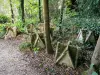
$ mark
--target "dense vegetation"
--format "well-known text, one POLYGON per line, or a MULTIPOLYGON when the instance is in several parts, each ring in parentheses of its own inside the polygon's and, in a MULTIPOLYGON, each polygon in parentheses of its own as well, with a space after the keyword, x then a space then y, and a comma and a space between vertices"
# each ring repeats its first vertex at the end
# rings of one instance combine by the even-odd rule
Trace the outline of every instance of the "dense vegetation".
MULTIPOLYGON (((46 47, 46 51, 48 54, 52 54, 57 51, 54 50, 57 43, 58 42, 60 42, 64 44, 67 43, 65 42, 67 39, 67 42, 70 40, 75 43, 75 47, 76 46, 80 46, 82 48, 82 49, 86 49, 88 43, 89 46, 93 46, 93 50, 96 45, 96 43, 99 37, 100 31, 100 0, 1 0, 0 3, 0 9, 1 7, 0 14, 0 37, 3 38, 6 36, 10 29, 12 31, 13 27, 17 27, 16 32, 16 36, 18 36, 20 34, 25 34, 29 36, 28 40, 30 39, 31 42, 26 42, 21 45, 20 48, 24 47, 25 50, 26 46, 30 48, 33 51, 38 51, 42 48, 39 46, 37 46, 37 39, 41 39, 46 47), (87 30, 86 37, 88 32, 89 31, 93 32, 93 34, 95 38, 95 42, 84 43, 81 44, 81 46, 79 44, 79 43, 76 45, 76 39, 80 29, 85 30, 87 30), (39 32, 41 33, 38 33, 39 28, 40 30, 42 29, 42 31, 39 32), (36 38, 36 40, 34 42, 34 38, 36 38), (54 46, 54 47, 51 46, 55 45, 54 46), (37 36, 35 37, 33 36, 37 36), (55 42, 56 40, 56 44, 55 42)), ((96 65, 98 63, 93 63, 93 65, 96 65)), ((91 63, 92 65, 92 62, 91 63)), ((90 63, 89 64, 90 66, 90 63)))

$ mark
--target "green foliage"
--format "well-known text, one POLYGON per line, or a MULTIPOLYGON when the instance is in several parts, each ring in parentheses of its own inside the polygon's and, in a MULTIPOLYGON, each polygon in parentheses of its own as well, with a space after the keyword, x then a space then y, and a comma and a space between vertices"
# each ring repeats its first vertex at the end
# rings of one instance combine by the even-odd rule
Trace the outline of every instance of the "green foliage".
POLYGON ((77 0, 78 6, 79 11, 81 15, 85 16, 89 15, 87 16, 96 16, 100 15, 100 11, 99 7, 100 3, 100 0, 77 0))
POLYGON ((68 1, 70 0, 66 1, 66 8, 64 9, 63 20, 62 24, 58 25, 60 24, 57 24, 58 23, 56 19, 53 20, 54 24, 55 23, 59 26, 57 27, 61 26, 62 30, 62 33, 63 37, 71 36, 75 34, 77 34, 77 32, 78 32, 80 28, 84 28, 92 31, 95 31, 96 34, 100 34, 100 18, 98 16, 100 13, 99 12, 98 5, 100 2, 100 0, 77 0, 78 6, 78 12, 74 10, 71 10, 70 7, 67 7, 71 5, 70 1, 68 1))
POLYGON ((19 32, 24 33, 25 31, 25 27, 21 26, 23 25, 23 22, 22 21, 18 21, 13 24, 12 25, 12 26, 16 26, 17 27, 19 32))
POLYGON ((78 18, 78 19, 77 23, 80 24, 81 28, 84 28, 89 30, 94 31, 98 34, 100 34, 100 18, 94 17, 92 18, 78 18))
POLYGON ((22 43, 19 47, 20 50, 24 50, 32 48, 31 47, 31 43, 27 42, 23 42, 25 43, 22 43))
POLYGON ((93 18, 86 18, 86 17, 72 17, 72 18, 66 18, 63 20, 63 25, 62 28, 64 28, 64 29, 67 32, 67 29, 70 29, 72 28, 75 27, 75 30, 73 32, 77 32, 81 28, 87 29, 92 31, 95 31, 97 34, 100 34, 100 19, 99 18, 95 18, 93 17, 93 18), (68 28, 66 29, 66 28, 68 28))
POLYGON ((9 18, 6 16, 2 14, 0 14, 0 23, 5 23, 10 22, 10 18, 9 18))
POLYGON ((18 32, 23 33, 28 33, 27 28, 28 25, 32 24, 37 25, 38 21, 35 19, 26 19, 26 21, 23 27, 23 22, 19 19, 18 21, 13 24, 10 25, 12 26, 16 26, 18 28, 18 32))
POLYGON ((12 26, 16 26, 18 30, 18 32, 23 33, 27 33, 27 26, 26 28, 27 24, 26 22, 23 27, 23 22, 19 19, 18 21, 13 24, 10 25, 12 26))
MULTIPOLYGON (((29 42, 26 42, 22 43, 19 47, 19 49, 23 51, 24 50, 30 49, 29 50, 31 49, 31 43, 29 42)), ((34 52, 38 52, 40 48, 36 47, 34 47, 33 50, 34 52)))
POLYGON ((34 53, 35 52, 38 52, 40 50, 38 49, 40 48, 37 47, 33 48, 34 53))
POLYGON ((5 25, 4 24, 0 24, 0 38, 3 38, 6 32, 5 25))
POLYGON ((26 19, 30 19, 34 21, 36 24, 36 21, 39 21, 38 16, 38 1, 36 0, 25 0, 25 7, 26 15, 26 19))

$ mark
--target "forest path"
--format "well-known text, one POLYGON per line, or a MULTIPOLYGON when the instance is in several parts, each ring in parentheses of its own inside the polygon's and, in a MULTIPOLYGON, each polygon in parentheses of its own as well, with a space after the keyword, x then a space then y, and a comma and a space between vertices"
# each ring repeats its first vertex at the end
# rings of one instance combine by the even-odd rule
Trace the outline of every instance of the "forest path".
POLYGON ((0 75, 39 75, 39 74, 35 69, 31 68, 29 58, 28 60, 27 55, 23 54, 25 53, 20 52, 19 47, 18 47, 21 42, 20 40, 4 40, 0 39, 0 75))

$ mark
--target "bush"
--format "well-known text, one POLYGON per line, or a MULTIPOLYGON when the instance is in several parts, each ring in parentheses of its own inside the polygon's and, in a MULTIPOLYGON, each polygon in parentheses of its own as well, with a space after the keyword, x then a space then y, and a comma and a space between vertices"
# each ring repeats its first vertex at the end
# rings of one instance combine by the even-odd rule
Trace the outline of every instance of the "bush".
POLYGON ((0 14, 0 23, 6 23, 10 21, 10 17, 9 19, 7 16, 0 14))
POLYGON ((1 24, 0 25, 0 38, 3 38, 6 32, 5 25, 1 24))

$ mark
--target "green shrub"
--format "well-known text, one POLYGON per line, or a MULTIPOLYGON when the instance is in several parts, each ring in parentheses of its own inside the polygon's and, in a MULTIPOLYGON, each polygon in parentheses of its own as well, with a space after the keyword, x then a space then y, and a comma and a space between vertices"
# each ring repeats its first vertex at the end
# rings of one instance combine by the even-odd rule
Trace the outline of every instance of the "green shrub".
POLYGON ((31 45, 32 44, 28 42, 24 42, 20 44, 19 49, 22 51, 28 49, 30 49, 31 45))
POLYGON ((6 32, 5 25, 1 24, 0 25, 0 38, 3 38, 6 32))
POLYGON ((10 17, 9 19, 7 16, 0 14, 0 23, 6 23, 10 21, 10 17))

